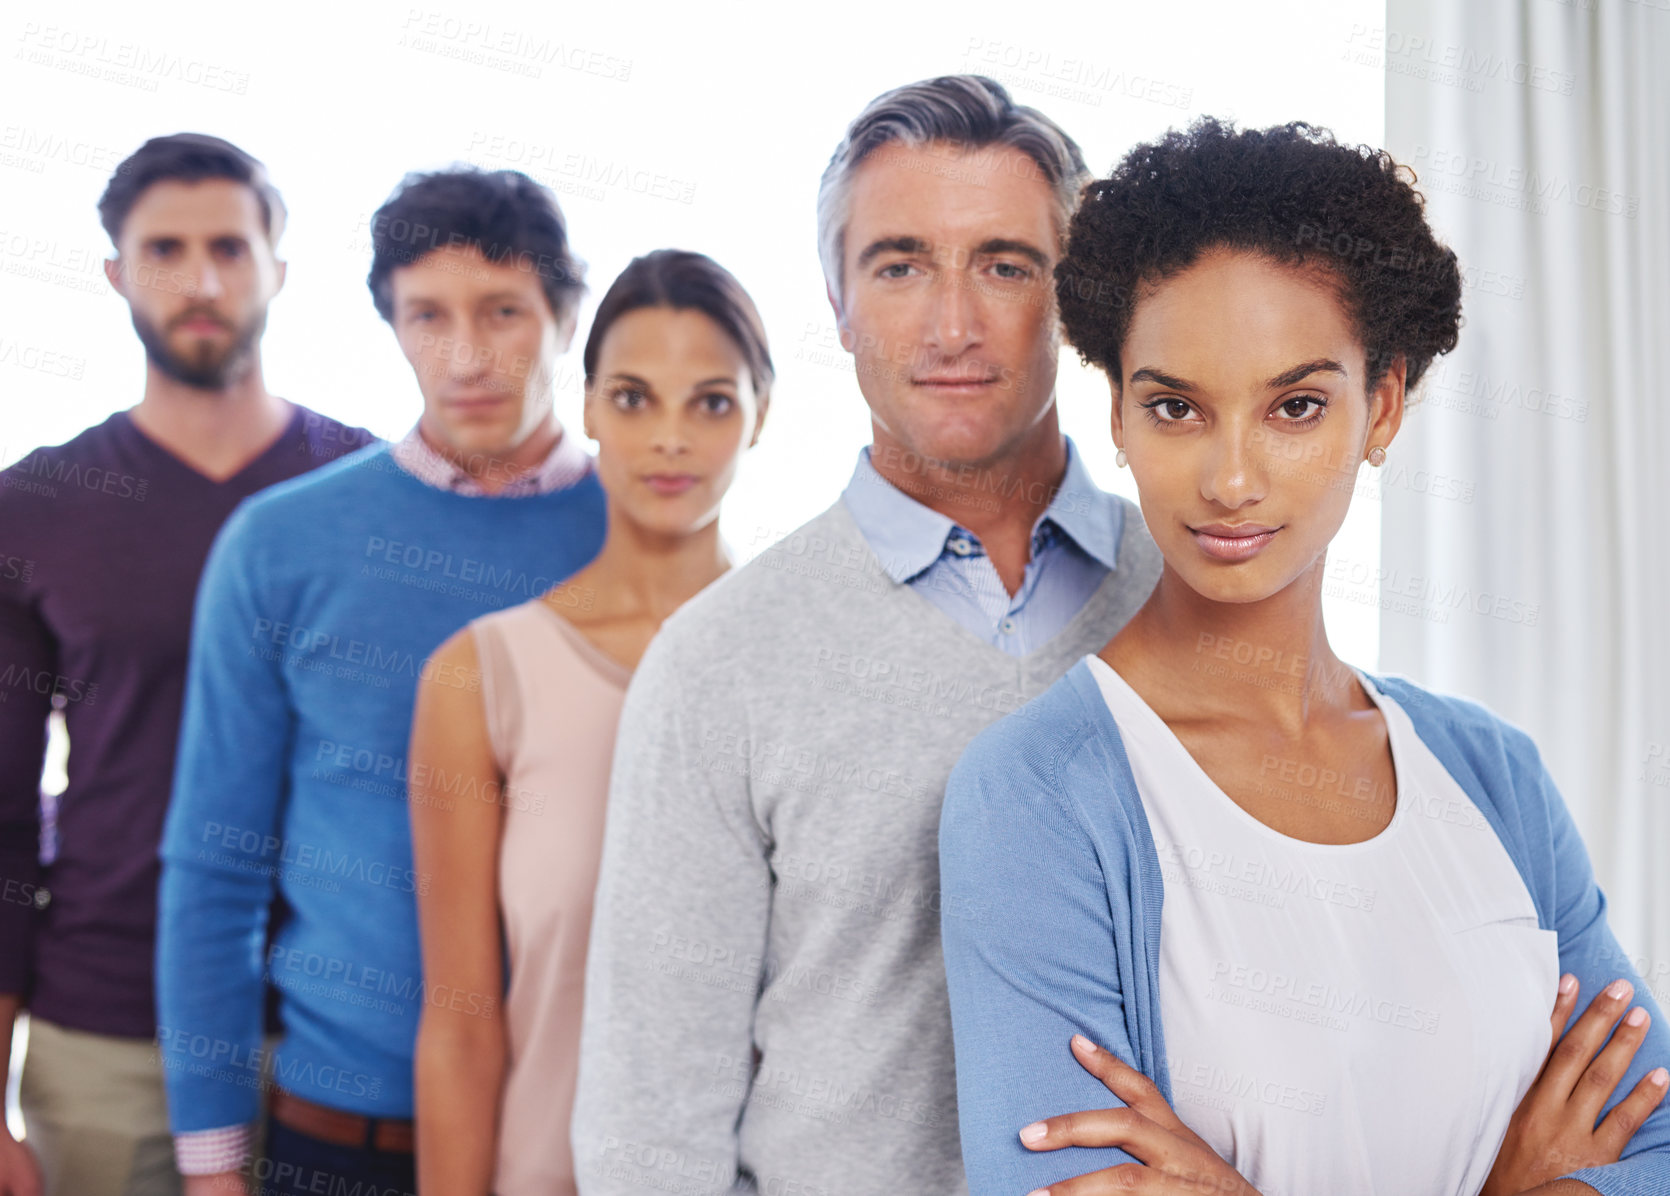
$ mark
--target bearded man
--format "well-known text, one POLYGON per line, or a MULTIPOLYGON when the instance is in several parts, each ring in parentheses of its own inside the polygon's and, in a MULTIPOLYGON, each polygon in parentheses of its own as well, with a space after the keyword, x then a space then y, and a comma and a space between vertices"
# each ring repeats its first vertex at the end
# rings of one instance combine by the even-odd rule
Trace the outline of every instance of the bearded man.
POLYGON ((0 1076, 7 1070, 15 1015, 27 1009, 31 1027, 20 1092, 26 1139, 19 1143, 0 1122, 0 1192, 10 1196, 170 1194, 180 1191, 157 1052, 153 972, 160 838, 174 771, 194 598, 211 542, 243 498, 358 449, 375 438, 267 391, 259 348, 269 306, 286 274, 275 253, 287 211, 260 161, 220 138, 184 133, 150 139, 117 168, 98 206, 115 251, 104 272, 127 304, 147 358, 143 397, 62 445, 35 449, 0 474, 0 1076), (68 786, 56 799, 43 799, 41 785, 48 718, 61 711, 69 739, 68 786))

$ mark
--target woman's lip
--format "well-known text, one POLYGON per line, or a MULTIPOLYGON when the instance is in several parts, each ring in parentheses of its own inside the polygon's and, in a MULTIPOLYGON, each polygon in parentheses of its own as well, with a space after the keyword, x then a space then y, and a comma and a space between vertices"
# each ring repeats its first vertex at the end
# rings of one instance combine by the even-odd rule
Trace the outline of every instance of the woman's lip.
MULTIPOLYGON (((1208 556, 1215 559, 1234 562, 1247 560, 1263 549, 1280 529, 1276 528, 1256 531, 1249 527, 1245 534, 1226 535, 1197 528, 1189 528, 1201 548, 1208 556)), ((1223 525, 1210 525, 1217 528, 1223 525)))
POLYGON ((1227 538, 1237 538, 1262 534, 1276 530, 1278 528, 1247 522, 1237 524, 1213 523, 1195 526, 1191 526, 1190 530, 1227 538))
POLYGON ((645 476, 645 482, 659 493, 669 495, 681 493, 690 488, 697 480, 694 475, 681 474, 677 475, 658 474, 645 476))

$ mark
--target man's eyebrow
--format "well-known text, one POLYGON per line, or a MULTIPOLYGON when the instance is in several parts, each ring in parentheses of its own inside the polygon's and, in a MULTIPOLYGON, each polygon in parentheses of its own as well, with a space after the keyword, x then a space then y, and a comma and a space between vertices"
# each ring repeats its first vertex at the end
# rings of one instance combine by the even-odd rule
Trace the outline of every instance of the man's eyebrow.
POLYGON ((859 255, 855 265, 862 267, 881 254, 892 252, 911 254, 918 254, 928 252, 930 248, 928 242, 919 237, 909 236, 897 236, 877 239, 868 245, 859 255))
POLYGON ((1014 239, 997 238, 988 240, 978 245, 975 251, 977 256, 993 256, 1007 253, 1022 255, 1041 268, 1047 268, 1050 263, 1044 252, 1028 242, 1014 239))
POLYGON ((1182 391, 1193 391, 1197 389, 1195 384, 1152 367, 1143 367, 1133 372, 1130 378, 1131 383, 1151 381, 1167 389, 1182 391))
POLYGON ((1348 371, 1337 361, 1330 359, 1317 359, 1294 367, 1268 380, 1266 384, 1267 388, 1274 389, 1294 385, 1314 373, 1321 372, 1337 373, 1343 377, 1349 377, 1348 371))

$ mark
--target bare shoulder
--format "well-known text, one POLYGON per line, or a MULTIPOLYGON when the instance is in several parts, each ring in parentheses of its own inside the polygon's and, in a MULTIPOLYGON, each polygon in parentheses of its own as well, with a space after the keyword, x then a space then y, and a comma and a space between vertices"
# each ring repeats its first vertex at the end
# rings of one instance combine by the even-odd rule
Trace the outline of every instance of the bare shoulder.
POLYGON ((419 675, 418 690, 420 697, 432 705, 443 691, 460 695, 455 699, 448 699, 448 705, 456 710, 462 697, 478 693, 482 682, 482 666, 474 627, 467 625, 444 640, 430 655, 419 675))
POLYGON ((430 660, 436 665, 475 668, 479 668, 479 654, 473 629, 466 625, 445 640, 430 654, 430 660))

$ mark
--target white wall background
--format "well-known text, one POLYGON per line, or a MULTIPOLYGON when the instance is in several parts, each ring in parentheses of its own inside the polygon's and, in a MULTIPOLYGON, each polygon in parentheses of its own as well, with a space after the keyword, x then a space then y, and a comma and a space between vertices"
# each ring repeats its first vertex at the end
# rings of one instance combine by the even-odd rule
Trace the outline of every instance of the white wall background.
POLYGON ((1395 449, 1400 467, 1466 481, 1466 503, 1396 485, 1388 492, 1380 588, 1402 599, 1384 615, 1384 667, 1478 699, 1531 734, 1574 815, 1610 904, 1609 923, 1661 1004, 1670 1004, 1670 801, 1670 625, 1664 617, 1670 570, 1663 525, 1665 462, 1670 450, 1670 3, 1665 0, 1505 0, 1459 5, 1442 0, 1391 0, 1387 144, 1420 171, 1429 196, 1429 218, 1467 264, 1466 328, 1457 352, 1433 369, 1426 410, 1395 449))

